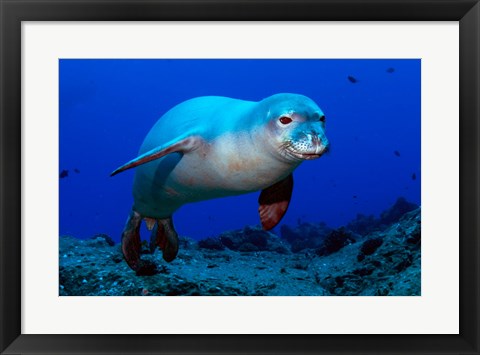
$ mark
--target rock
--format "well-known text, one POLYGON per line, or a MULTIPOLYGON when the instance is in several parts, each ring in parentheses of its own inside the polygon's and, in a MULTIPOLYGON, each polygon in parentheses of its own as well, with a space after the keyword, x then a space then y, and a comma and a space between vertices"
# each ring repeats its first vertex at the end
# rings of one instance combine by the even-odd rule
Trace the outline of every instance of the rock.
POLYGON ((414 249, 419 249, 421 245, 421 229, 420 208, 415 210, 407 213, 400 219, 400 223, 405 226, 406 243, 407 247, 414 249))
POLYGON ((293 266, 293 268, 300 270, 307 270, 309 266, 309 261, 307 260, 300 260, 302 261, 297 261, 293 266))
POLYGON ((377 219, 376 219, 374 215, 368 215, 368 216, 361 214, 357 214, 356 219, 347 224, 346 227, 348 229, 363 236, 368 234, 378 229, 378 225, 379 223, 377 219))
POLYGON ((383 243, 383 239, 381 238, 372 238, 363 242, 361 248, 360 247, 361 252, 365 255, 370 255, 374 253, 383 243))
POLYGON ((243 231, 244 237, 244 243, 249 243, 253 245, 260 250, 268 250, 268 246, 269 238, 275 238, 273 234, 271 237, 271 233, 267 232, 262 229, 246 226, 243 231))
POLYGON ((175 284, 171 286, 167 293, 168 296, 177 296, 196 295, 200 295, 200 289, 199 285, 193 282, 183 282, 181 283, 175 284))
POLYGON ((406 241, 407 241, 407 243, 415 245, 419 245, 421 241, 421 233, 419 232, 417 233, 409 236, 406 241))
POLYGON ((240 245, 237 250, 243 252, 254 252, 259 251, 259 248, 253 244, 248 242, 245 242, 240 245))
POLYGON ((393 206, 381 213, 380 218, 380 224, 389 225, 398 221, 403 215, 407 213, 418 208, 416 204, 408 202, 405 198, 399 197, 393 206))
POLYGON ((182 236, 179 236, 179 249, 187 250, 196 249, 197 245, 197 242, 194 240, 190 238, 182 236))
POLYGON ((170 263, 166 263, 158 249, 153 253, 142 255, 143 265, 138 274, 128 267, 123 257, 120 245, 110 246, 103 237, 86 240, 65 236, 59 237, 59 278, 58 295, 63 296, 164 296, 168 295, 203 296, 213 295, 224 296, 250 296, 254 295, 285 296, 360 295, 364 296, 385 295, 409 296, 420 295, 421 289, 421 221, 420 207, 405 214, 390 226, 379 226, 378 232, 372 232, 365 240, 346 228, 338 228, 319 238, 320 227, 316 224, 303 224, 289 229, 289 240, 295 242, 295 238, 303 238, 297 232, 302 231, 310 235, 303 239, 307 243, 320 243, 317 248, 306 248, 301 252, 293 254, 289 251, 291 246, 286 237, 278 237, 257 227, 247 227, 243 229, 224 233, 220 236, 198 242, 182 237, 178 238, 185 248, 180 248, 177 258, 170 263), (318 258, 315 249, 323 256, 318 258))
POLYGON ((136 273, 137 276, 151 276, 157 274, 159 271, 156 264, 153 260, 150 260, 143 258, 139 264, 140 265, 136 273))
POLYGON ((332 230, 331 228, 324 223, 302 223, 294 228, 282 224, 281 231, 281 237, 289 243, 292 252, 297 253, 305 249, 315 249, 321 246, 324 240, 332 230))
POLYGON ((123 261, 123 259, 122 255, 118 254, 115 254, 111 256, 111 259, 117 264, 123 261))
POLYGON ((358 214, 356 219, 347 224, 346 228, 363 236, 367 235, 399 221, 400 218, 405 214, 418 208, 416 204, 408 202, 405 198, 399 197, 395 203, 392 206, 381 213, 379 218, 377 218, 373 215, 368 215, 358 214))
POLYGON ((241 230, 230 231, 221 234, 219 238, 220 243, 225 247, 231 250, 238 251, 252 252, 255 251, 274 251, 283 254, 288 253, 288 249, 276 235, 270 232, 264 230, 258 227, 252 227, 248 226, 241 230))
POLYGON ((115 246, 115 242, 111 237, 106 234, 96 234, 90 238, 90 240, 95 241, 103 240, 106 243, 110 246, 115 246))
POLYGON ((290 251, 285 245, 281 244, 276 247, 272 247, 272 251, 273 251, 280 254, 290 254, 290 251))
POLYGON ((199 248, 213 250, 224 250, 225 248, 224 244, 222 244, 221 240, 218 238, 212 237, 210 237, 199 241, 198 244, 199 248))
POLYGON ((315 278, 318 284, 324 288, 327 294, 336 295, 420 295, 421 289, 420 267, 421 259, 419 244, 420 240, 420 207, 403 215, 397 222, 378 232, 372 233, 368 240, 348 248, 342 248, 337 253, 321 258, 327 274, 320 278, 316 273, 315 278), (342 259, 341 266, 337 263, 342 259))
POLYGON ((374 269, 375 268, 362 268, 358 269, 356 269, 353 271, 353 275, 354 274, 361 276, 371 275, 373 273, 374 269))
POLYGON ((355 243, 356 241, 347 230, 343 228, 341 228, 332 231, 325 239, 321 247, 316 250, 316 254, 319 256, 324 256, 329 255, 336 252, 345 246, 351 244, 355 243))

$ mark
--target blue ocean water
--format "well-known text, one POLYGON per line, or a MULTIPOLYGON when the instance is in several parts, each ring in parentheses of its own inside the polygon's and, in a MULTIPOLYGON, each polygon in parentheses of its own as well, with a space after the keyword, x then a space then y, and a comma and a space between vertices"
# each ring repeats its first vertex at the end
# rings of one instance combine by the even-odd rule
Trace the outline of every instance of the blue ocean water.
MULTIPOLYGON (((360 214, 377 214, 391 206, 400 195, 420 205, 421 189, 421 61, 416 59, 245 60, 83 60, 63 59, 59 61, 60 79, 60 168, 60 233, 86 238, 98 233, 106 233, 118 242, 133 201, 132 194, 133 169, 110 178, 110 172, 135 157, 144 138, 155 122, 171 107, 193 97, 215 95, 257 101, 276 93, 287 92, 306 95, 318 104, 327 117, 326 132, 331 145, 331 152, 316 160, 304 162, 294 173, 294 191, 289 209, 281 224, 295 225, 300 222, 325 222, 332 227, 344 225, 360 214)), ((216 235, 225 231, 259 223, 257 193, 211 200, 183 206, 173 217, 178 234, 198 239, 216 235)))

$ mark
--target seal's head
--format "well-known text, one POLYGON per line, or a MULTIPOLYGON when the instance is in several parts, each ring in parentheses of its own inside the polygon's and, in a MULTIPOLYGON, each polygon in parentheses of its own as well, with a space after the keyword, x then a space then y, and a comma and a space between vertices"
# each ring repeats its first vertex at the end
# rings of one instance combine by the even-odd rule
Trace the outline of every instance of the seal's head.
POLYGON ((268 97, 260 102, 267 120, 266 125, 267 133, 270 138, 268 140, 271 152, 283 160, 294 164, 299 163, 304 160, 309 160, 318 158, 329 149, 329 143, 325 133, 325 116, 322 110, 318 107, 316 103, 309 98, 298 94, 278 94, 268 97))

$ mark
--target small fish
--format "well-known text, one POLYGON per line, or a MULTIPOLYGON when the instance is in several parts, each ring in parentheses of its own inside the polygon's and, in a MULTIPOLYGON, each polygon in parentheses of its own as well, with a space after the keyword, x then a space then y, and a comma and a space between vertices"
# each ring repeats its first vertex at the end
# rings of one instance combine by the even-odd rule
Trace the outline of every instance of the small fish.
POLYGON ((353 198, 356 199, 357 197, 357 195, 353 195, 353 198))
POLYGON ((74 170, 75 173, 80 173, 80 170, 76 168, 74 170))
POLYGON ((392 73, 396 70, 392 67, 389 68, 385 71, 388 73, 392 73))
POLYGON ((414 172, 411 176, 411 178, 412 180, 416 180, 416 175, 414 172))
POLYGON ((63 178, 68 177, 68 170, 62 170, 59 176, 61 177, 59 178, 63 178))
POLYGON ((355 77, 351 76, 349 76, 347 77, 350 82, 353 83, 357 83, 358 81, 355 77))
POLYGON ((396 150, 395 152, 394 150, 394 155, 398 157, 400 157, 400 152, 396 150))

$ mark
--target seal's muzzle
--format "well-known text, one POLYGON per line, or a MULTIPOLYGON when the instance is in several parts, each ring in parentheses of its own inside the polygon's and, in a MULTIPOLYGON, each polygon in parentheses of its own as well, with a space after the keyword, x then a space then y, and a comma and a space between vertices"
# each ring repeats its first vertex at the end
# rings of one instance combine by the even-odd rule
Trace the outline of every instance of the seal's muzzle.
POLYGON ((328 150, 329 143, 327 139, 324 134, 318 134, 315 132, 310 132, 304 133, 296 137, 296 139, 291 142, 289 152, 298 158, 303 159, 315 159, 320 157, 324 153, 328 150))

